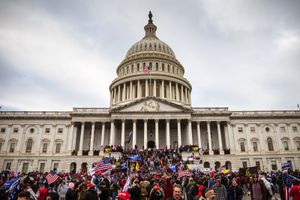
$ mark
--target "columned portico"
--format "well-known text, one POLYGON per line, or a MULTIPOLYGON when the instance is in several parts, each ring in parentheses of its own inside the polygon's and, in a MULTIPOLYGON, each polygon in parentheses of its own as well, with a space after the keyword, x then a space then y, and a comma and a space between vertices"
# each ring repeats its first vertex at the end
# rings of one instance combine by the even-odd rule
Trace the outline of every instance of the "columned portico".
POLYGON ((121 145, 124 149, 125 145, 125 120, 122 120, 122 124, 121 127, 122 125, 121 130, 121 145))
POLYGON ((217 128, 218 134, 219 148, 220 154, 223 155, 224 153, 222 142, 221 133, 220 122, 217 122, 217 128))
POLYGON ((212 155, 213 153, 212 149, 211 134, 210 123, 212 122, 206 122, 207 124, 207 128, 208 138, 209 150, 209 154, 212 155))
POLYGON ((166 121, 166 144, 167 148, 170 148, 170 121, 168 118, 166 121))
POLYGON ((95 126, 95 122, 92 122, 91 133, 90 147, 89 151, 89 155, 93 155, 94 147, 94 140, 95 126))
POLYGON ((182 138, 181 133, 181 121, 179 120, 177 120, 177 130, 178 142, 178 146, 179 148, 182 144, 182 141, 181 136, 182 138))
POLYGON ((197 122, 197 129, 198 143, 199 148, 202 148, 201 139, 201 133, 200 129, 201 131, 200 126, 200 122, 197 122))
POLYGON ((132 148, 134 149, 136 145, 137 137, 136 120, 133 120, 133 134, 132 139, 133 137, 132 142, 132 148))
POLYGON ((81 124, 80 142, 79 143, 79 155, 82 155, 83 145, 84 132, 85 124, 83 121, 81 124))
POLYGON ((156 149, 159 149, 159 121, 157 118, 155 121, 155 141, 156 149))
POLYGON ((148 122, 145 118, 144 121, 144 145, 143 145, 145 150, 146 149, 148 148, 147 145, 148 140, 147 135, 148 135, 147 132, 148 132, 147 123, 148 122))

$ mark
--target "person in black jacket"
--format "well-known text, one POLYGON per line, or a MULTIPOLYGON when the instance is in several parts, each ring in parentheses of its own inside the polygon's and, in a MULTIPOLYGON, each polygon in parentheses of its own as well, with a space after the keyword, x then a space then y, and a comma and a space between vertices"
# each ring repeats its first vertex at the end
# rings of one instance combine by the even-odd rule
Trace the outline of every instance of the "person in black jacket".
POLYGON ((237 184, 236 180, 232 180, 232 184, 229 186, 227 194, 228 200, 242 200, 244 193, 243 195, 243 191, 241 187, 237 184))
POLYGON ((70 182, 68 186, 69 186, 69 188, 66 194, 65 200, 76 200, 77 198, 77 191, 76 193, 75 188, 74 186, 76 185, 72 182, 70 182))
POLYGON ((100 184, 100 192, 99 196, 100 200, 107 200, 111 197, 110 194, 110 189, 105 185, 107 185, 105 181, 102 181, 100 184))
POLYGON ((88 185, 87 183, 88 190, 87 188, 86 195, 86 199, 91 200, 98 200, 98 196, 93 184, 89 183, 88 185))

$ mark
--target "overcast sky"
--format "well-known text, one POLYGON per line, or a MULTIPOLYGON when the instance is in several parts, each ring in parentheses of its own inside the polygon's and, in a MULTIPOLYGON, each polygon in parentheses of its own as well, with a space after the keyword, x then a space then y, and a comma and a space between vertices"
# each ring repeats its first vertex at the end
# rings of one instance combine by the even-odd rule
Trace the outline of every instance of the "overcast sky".
POLYGON ((120 1, 111 0, 107 1, 69 1, 65 0, 37 1, 23 1, 1 0, 0 5, 0 104, 3 110, 70 110, 74 107, 109 107, 109 85, 116 76, 116 68, 124 58, 128 49, 144 36, 144 26, 147 22, 149 9, 152 11, 154 24, 158 27, 157 36, 172 48, 177 58, 185 68, 185 76, 192 85, 192 107, 225 106, 232 110, 259 110, 296 109, 300 99, 300 1, 227 0, 223 1, 209 0, 205 1, 195 0, 183 1, 179 0, 149 1, 140 0, 120 1))

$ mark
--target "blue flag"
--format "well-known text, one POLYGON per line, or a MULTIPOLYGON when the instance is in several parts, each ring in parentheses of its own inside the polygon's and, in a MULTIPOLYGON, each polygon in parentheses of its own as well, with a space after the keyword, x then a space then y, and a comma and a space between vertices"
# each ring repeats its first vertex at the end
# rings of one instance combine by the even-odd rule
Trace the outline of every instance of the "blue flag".
POLYGON ((121 169, 127 169, 128 167, 126 163, 122 163, 121 165, 121 169))
POLYGON ((9 200, 11 200, 15 199, 15 195, 17 190, 20 190, 20 178, 16 179, 12 179, 5 182, 4 187, 5 189, 9 191, 9 200))
POLYGON ((140 155, 136 154, 137 155, 129 156, 128 158, 129 160, 140 161, 141 159, 140 155))
POLYGON ((171 172, 176 172, 177 170, 177 169, 176 165, 173 164, 168 167, 173 171, 171 172))

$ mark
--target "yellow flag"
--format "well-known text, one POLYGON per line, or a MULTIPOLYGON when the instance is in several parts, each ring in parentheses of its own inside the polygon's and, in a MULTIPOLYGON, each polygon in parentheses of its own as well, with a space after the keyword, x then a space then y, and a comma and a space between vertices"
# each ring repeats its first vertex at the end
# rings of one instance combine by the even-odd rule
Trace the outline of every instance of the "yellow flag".
POLYGON ((248 177, 252 176, 251 175, 249 168, 247 168, 246 171, 246 176, 248 177))
POLYGON ((135 168, 137 172, 139 170, 139 166, 138 162, 136 162, 136 165, 135 168))

